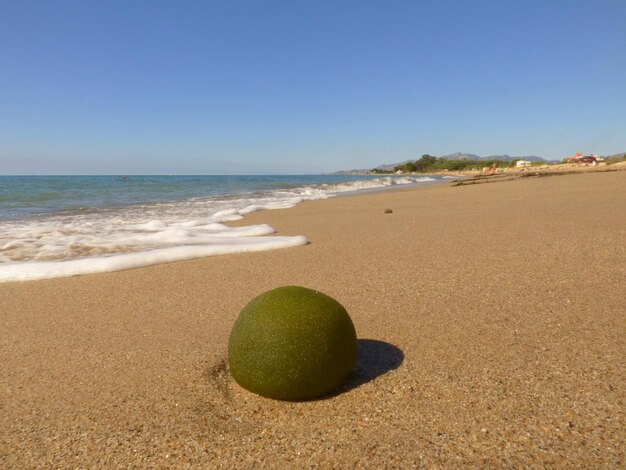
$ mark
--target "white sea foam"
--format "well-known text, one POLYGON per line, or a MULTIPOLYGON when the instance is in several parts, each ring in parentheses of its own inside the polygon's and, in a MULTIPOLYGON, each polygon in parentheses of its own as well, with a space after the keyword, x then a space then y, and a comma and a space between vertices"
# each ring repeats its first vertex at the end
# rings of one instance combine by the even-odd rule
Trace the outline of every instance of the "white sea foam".
POLYGON ((203 245, 177 246, 141 252, 119 254, 106 257, 101 256, 73 259, 62 261, 49 261, 45 262, 31 261, 16 263, 0 264, 0 282, 32 280, 122 270, 147 266, 157 264, 223 254, 259 251, 297 246, 307 244, 307 239, 302 236, 285 237, 280 235, 273 237, 242 237, 224 242, 216 239, 212 244, 203 245))
POLYGON ((268 236, 276 231, 268 225, 253 225, 241 227, 227 227, 224 222, 240 220, 247 214, 257 211, 289 208, 303 201, 326 198, 348 192, 435 181, 427 177, 383 177, 337 184, 324 184, 231 197, 197 198, 179 202, 138 205, 102 210, 85 211, 0 223, 0 282, 31 280, 128 269, 162 263, 223 254, 265 250, 306 245, 307 239, 303 236, 268 236))
POLYGON ((365 180, 361 180, 331 185, 320 185, 313 190, 313 194, 315 194, 315 190, 327 195, 333 195, 341 193, 366 190, 386 188, 393 186, 432 182, 436 181, 436 179, 429 177, 407 176, 401 177, 383 177, 365 180))

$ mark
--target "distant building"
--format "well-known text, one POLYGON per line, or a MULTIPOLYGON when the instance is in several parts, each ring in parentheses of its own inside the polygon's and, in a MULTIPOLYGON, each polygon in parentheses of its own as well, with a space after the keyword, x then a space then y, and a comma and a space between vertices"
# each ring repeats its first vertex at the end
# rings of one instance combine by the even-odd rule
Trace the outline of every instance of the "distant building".
POLYGON ((528 167, 532 166, 532 162, 527 160, 518 160, 516 163, 516 168, 521 168, 528 167))

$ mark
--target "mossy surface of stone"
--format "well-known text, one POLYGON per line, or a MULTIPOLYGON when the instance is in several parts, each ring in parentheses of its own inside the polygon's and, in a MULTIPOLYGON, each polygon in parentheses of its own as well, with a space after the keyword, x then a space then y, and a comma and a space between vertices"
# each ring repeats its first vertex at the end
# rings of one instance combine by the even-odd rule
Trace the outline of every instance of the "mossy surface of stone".
POLYGON ((333 391, 343 384, 354 367, 357 353, 357 342, 355 328, 344 307, 331 297, 313 290, 296 286, 287 286, 271 290, 253 299, 241 312, 233 327, 230 337, 228 350, 230 371, 237 382, 244 388, 265 397, 291 401, 311 399, 333 391))

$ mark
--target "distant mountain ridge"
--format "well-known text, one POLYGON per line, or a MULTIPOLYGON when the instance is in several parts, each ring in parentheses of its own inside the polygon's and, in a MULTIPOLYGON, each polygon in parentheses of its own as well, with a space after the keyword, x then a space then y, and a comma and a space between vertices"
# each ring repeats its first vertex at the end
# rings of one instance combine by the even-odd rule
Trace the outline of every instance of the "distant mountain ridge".
MULTIPOLYGON (((467 160, 476 161, 499 160, 511 162, 512 161, 521 159, 533 162, 549 162, 545 159, 537 156, 510 156, 506 154, 500 155, 494 155, 482 157, 478 155, 469 153, 456 152, 448 155, 443 155, 437 158, 444 158, 448 160, 467 160)), ((401 162, 386 164, 382 164, 374 168, 381 170, 391 171, 398 165, 400 165, 418 160, 419 158, 408 160, 401 162)))
POLYGON ((441 158, 445 158, 449 160, 476 160, 480 161, 489 160, 493 160, 512 161, 521 159, 533 162, 547 162, 547 160, 541 157, 535 156, 510 156, 506 154, 498 155, 493 155, 482 157, 474 154, 470 154, 457 152, 452 154, 442 156, 441 158))
MULTIPOLYGON (((560 160, 547 160, 538 156, 510 156, 506 154, 485 156, 483 157, 475 154, 459 152, 446 155, 443 155, 437 158, 444 158, 448 160, 462 160, 479 161, 498 160, 510 162, 517 160, 526 160, 532 162, 543 162, 547 163, 554 162, 560 162, 560 160)), ((379 165, 373 169, 387 171, 393 171, 396 166, 419 160, 419 157, 407 160, 400 162, 379 165)), ((342 175, 359 174, 368 173, 372 169, 355 169, 351 170, 338 171, 332 174, 342 175)), ((626 158, 626 152, 622 152, 606 157, 607 158, 626 158)))
POLYGON ((625 158, 626 156, 626 152, 622 152, 620 153, 614 154, 607 157, 605 158, 625 158))

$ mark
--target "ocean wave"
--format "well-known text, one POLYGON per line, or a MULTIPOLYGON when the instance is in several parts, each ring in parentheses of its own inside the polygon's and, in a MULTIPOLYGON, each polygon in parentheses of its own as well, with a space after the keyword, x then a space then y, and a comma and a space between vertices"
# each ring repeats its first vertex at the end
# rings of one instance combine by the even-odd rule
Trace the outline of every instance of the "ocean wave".
POLYGON ((120 207, 64 212, 58 214, 0 223, 0 282, 29 280, 126 269, 167 262, 221 254, 272 249, 303 245, 308 242, 304 236, 286 237, 273 235, 274 229, 267 225, 253 225, 241 227, 229 227, 223 223, 243 219, 246 214, 257 211, 290 208, 304 201, 323 199, 351 192, 405 185, 427 183, 436 179, 428 177, 407 176, 403 177, 384 177, 334 183, 311 184, 288 189, 278 188, 257 192, 193 198, 181 201, 138 204, 120 207))

